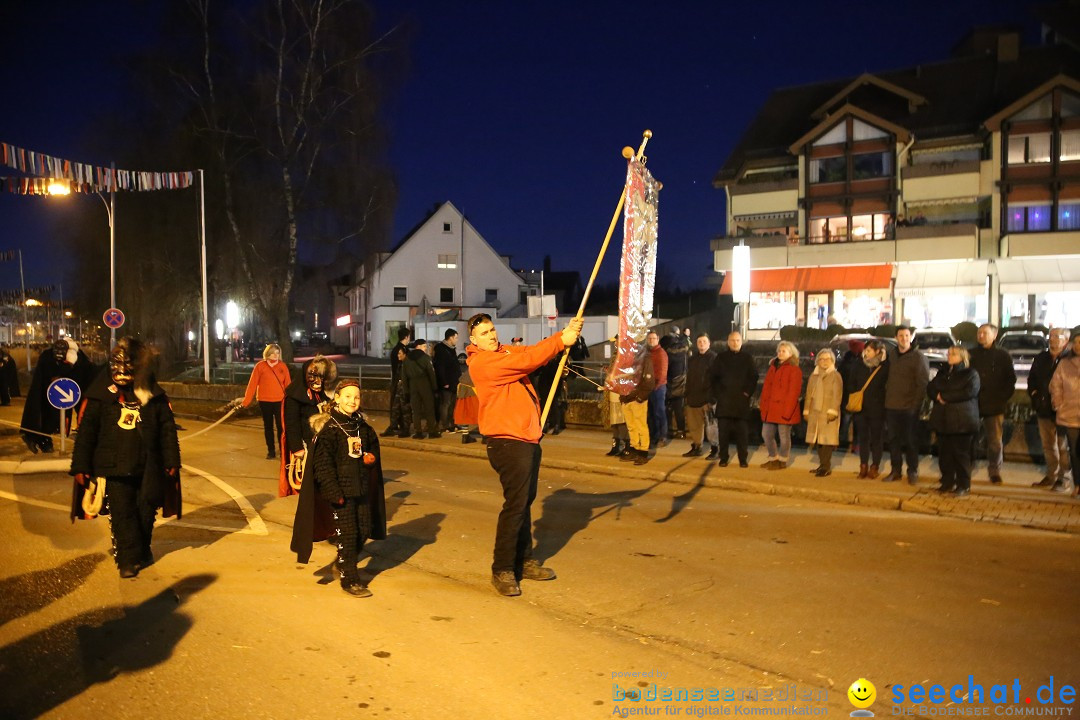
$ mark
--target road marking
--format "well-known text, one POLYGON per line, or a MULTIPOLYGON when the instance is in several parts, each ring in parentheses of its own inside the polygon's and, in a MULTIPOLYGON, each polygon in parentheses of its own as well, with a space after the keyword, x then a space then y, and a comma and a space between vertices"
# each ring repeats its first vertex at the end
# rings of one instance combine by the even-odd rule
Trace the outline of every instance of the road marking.
MULTIPOLYGON (((182 467, 189 472, 202 476, 228 495, 237 505, 245 517, 247 525, 242 529, 198 524, 172 518, 161 519, 156 525, 160 526, 166 524, 182 527, 227 533, 247 534, 266 536, 268 532, 264 521, 245 496, 219 478, 206 471, 185 464, 182 467)), ((0 489, 0 498, 37 507, 65 512, 70 512, 70 506, 20 496, 0 489)))

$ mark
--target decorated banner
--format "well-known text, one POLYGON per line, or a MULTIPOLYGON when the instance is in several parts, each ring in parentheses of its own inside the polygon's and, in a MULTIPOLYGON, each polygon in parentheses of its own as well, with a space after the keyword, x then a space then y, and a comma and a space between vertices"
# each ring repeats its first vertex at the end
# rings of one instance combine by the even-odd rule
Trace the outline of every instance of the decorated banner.
POLYGON ((624 227, 624 241, 621 266, 617 355, 608 379, 608 385, 615 392, 624 396, 632 392, 639 382, 645 349, 644 343, 652 316, 658 232, 658 195, 661 185, 637 159, 629 159, 625 192, 624 227))
POLYGON ((66 180, 72 192, 137 191, 170 190, 191 187, 194 181, 194 171, 168 172, 132 171, 79 163, 27 150, 0 141, 0 164, 17 170, 31 177, 0 177, 0 189, 9 193, 44 195, 50 193, 49 186, 54 179, 66 180))

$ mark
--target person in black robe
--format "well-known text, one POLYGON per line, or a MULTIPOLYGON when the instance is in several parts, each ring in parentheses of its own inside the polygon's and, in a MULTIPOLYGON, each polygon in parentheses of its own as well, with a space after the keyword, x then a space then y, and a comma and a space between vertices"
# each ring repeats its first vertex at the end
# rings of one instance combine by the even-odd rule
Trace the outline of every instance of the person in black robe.
POLYGON ((116 564, 121 578, 135 578, 140 570, 152 564, 151 538, 158 508, 162 508, 164 517, 181 516, 180 455, 176 426, 167 396, 153 376, 153 352, 136 338, 122 338, 110 355, 108 371, 100 374, 87 391, 79 413, 80 421, 69 473, 74 476, 71 515, 72 521, 95 516, 86 510, 83 501, 87 492, 101 492, 103 482, 104 510, 109 515, 116 564))
MULTIPOLYGON (((39 452, 51 453, 53 449, 53 440, 51 436, 60 432, 60 411, 50 404, 47 394, 49 385, 58 378, 69 378, 78 383, 81 391, 85 393, 95 373, 95 367, 72 339, 61 338, 40 354, 29 386, 21 422, 22 437, 29 450, 35 454, 39 452)), ((69 414, 64 432, 69 432, 71 419, 69 414)))

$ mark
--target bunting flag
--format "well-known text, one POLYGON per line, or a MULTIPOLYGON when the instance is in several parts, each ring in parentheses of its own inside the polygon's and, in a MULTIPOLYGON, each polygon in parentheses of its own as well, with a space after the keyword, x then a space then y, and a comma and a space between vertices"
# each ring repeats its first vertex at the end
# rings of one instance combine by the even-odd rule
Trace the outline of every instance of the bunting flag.
POLYGON ((625 194, 624 225, 624 242, 622 254, 619 303, 619 326, 617 354, 608 379, 609 388, 623 397, 632 392, 639 382, 645 349, 644 343, 652 316, 658 234, 658 195, 661 185, 635 157, 628 161, 625 194))
MULTIPOLYGON (((27 297, 41 298, 49 296, 56 290, 56 285, 49 285, 45 286, 29 287, 24 291, 27 297)), ((12 290, 0 290, 0 301, 7 302, 22 302, 23 294, 22 289, 14 289, 12 290)), ((48 301, 42 301, 43 304, 48 301)))
POLYGON ((18 256, 18 250, 9 250, 7 251, 0 251, 0 261, 11 261, 15 260, 18 256))
POLYGON ((67 181, 72 192, 140 191, 170 190, 187 188, 194 184, 194 171, 165 172, 135 171, 108 168, 79 163, 27 150, 0 141, 0 165, 15 169, 31 177, 0 177, 0 189, 11 193, 37 195, 49 194, 49 185, 55 178, 67 181))

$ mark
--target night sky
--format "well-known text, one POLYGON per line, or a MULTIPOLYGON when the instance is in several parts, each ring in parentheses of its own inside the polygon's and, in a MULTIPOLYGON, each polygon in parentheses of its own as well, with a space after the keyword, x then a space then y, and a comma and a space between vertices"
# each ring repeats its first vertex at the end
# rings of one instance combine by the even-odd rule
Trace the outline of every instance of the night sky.
MULTIPOLYGON (((382 30, 400 24, 410 57, 384 108, 399 192, 392 246, 437 203, 450 199, 498 252, 512 255, 514 268, 538 269, 549 253, 555 270, 590 270, 621 191, 625 170, 620 148, 639 145, 644 128, 654 131, 647 152, 652 173, 665 184, 660 196, 660 273, 683 287, 700 286, 711 271, 710 239, 724 230, 724 193, 710 182, 772 89, 945 60, 952 46, 975 24, 1020 23, 1029 42, 1037 38, 1037 25, 1027 0, 914 0, 910 2, 758 2, 722 1, 527 3, 508 0, 445 1, 376 0, 382 30)), ((89 156, 82 145, 100 107, 116 101, 123 84, 114 58, 155 40, 142 25, 146 4, 59 2, 6 4, 1 78, 6 100, 0 123, 0 141, 78 161, 108 165, 109 157, 89 156)), ((22 248, 27 257, 27 284, 74 283, 77 270, 65 264, 64 238, 57 235, 56 200, 5 195, 0 198, 0 250, 22 248)), ((0 290, 18 287, 17 266, 0 264, 0 290)), ((616 278, 617 249, 606 259, 601 281, 616 278)), ((102 239, 107 248, 108 228, 101 208, 102 239)), ((83 196, 75 202, 101 203, 83 196)))

